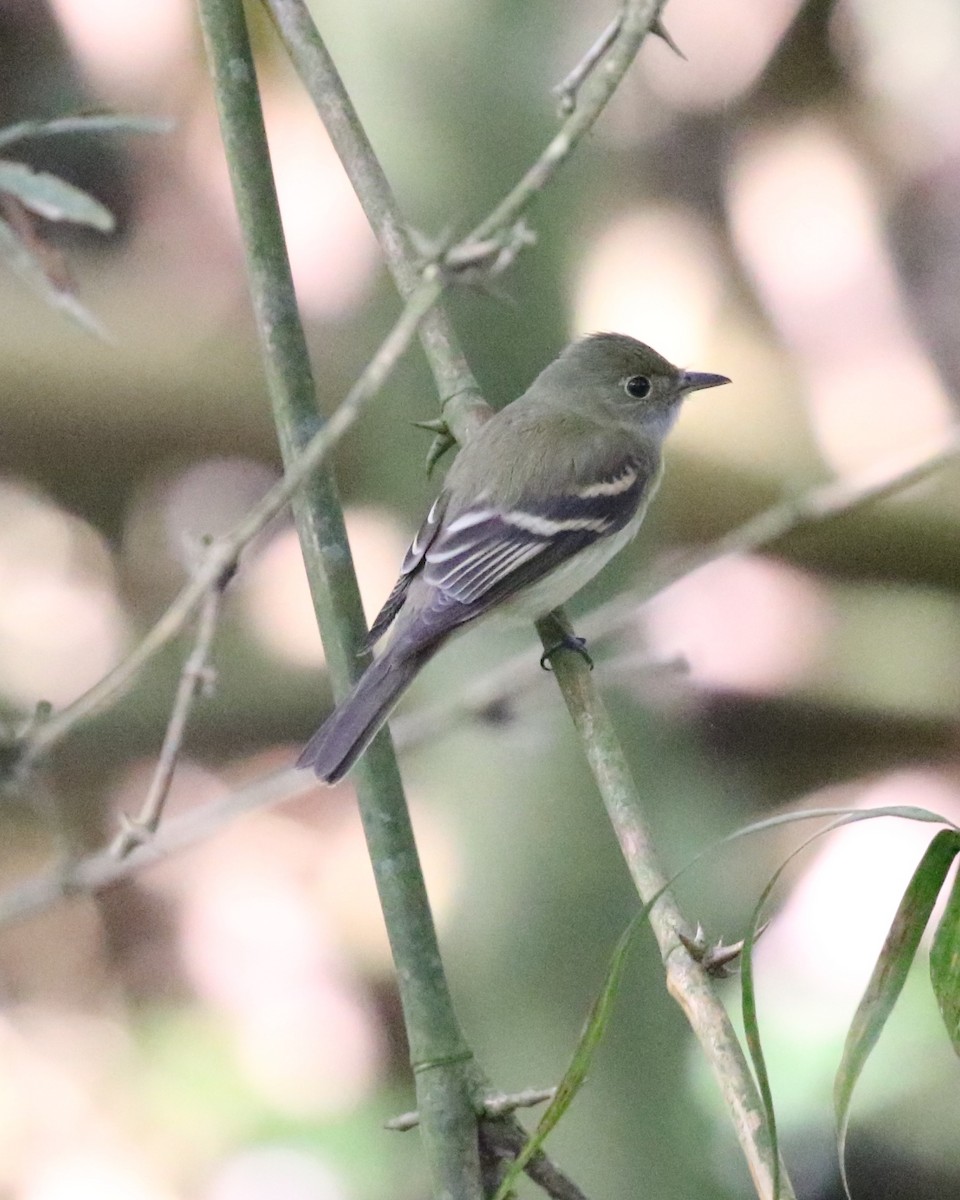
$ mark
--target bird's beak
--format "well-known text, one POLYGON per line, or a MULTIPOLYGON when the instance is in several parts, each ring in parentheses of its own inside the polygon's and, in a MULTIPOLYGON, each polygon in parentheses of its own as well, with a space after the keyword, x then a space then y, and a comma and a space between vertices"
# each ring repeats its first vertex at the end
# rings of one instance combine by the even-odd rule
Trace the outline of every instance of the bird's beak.
POLYGON ((728 384, 732 381, 723 375, 690 371, 683 371, 680 378, 680 387, 683 392, 706 389, 728 384))

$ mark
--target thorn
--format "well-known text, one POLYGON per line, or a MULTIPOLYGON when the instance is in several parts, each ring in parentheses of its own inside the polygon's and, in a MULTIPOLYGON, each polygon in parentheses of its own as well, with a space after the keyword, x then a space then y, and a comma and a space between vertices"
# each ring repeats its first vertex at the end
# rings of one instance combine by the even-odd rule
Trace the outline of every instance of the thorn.
POLYGON ((423 430, 437 434, 449 434, 449 428, 446 422, 443 418, 436 418, 427 420, 413 422, 414 426, 423 430))
MULTIPOLYGON (((724 947, 721 940, 712 946, 708 946, 702 928, 698 925, 696 932, 693 937, 678 931, 679 939, 693 959, 705 968, 708 974, 716 978, 727 978, 732 972, 732 965, 743 951, 744 939, 724 947)), ((770 922, 765 922, 758 930, 754 938, 754 943, 762 934, 770 922)))
POLYGON ((650 27, 650 32, 664 41, 667 45, 678 57, 684 61, 688 61, 686 56, 672 37, 668 31, 661 18, 657 17, 650 27))
POLYGON ((429 478, 436 465, 449 449, 456 445, 456 440, 450 432, 446 431, 437 434, 428 450, 425 465, 426 474, 429 478))
POLYGON ((436 464, 450 448, 456 444, 456 440, 444 418, 440 417, 427 420, 413 422, 414 427, 436 434, 426 455, 426 473, 429 478, 436 464))

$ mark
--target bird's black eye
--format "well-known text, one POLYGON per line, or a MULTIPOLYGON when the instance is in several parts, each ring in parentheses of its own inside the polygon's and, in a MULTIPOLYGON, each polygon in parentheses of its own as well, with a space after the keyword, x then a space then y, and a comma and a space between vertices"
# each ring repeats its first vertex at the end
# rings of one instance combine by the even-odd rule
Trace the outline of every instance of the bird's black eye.
POLYGON ((627 379, 624 384, 624 388, 627 394, 633 398, 640 399, 647 397, 652 389, 652 385, 650 380, 647 376, 641 375, 637 375, 627 379))

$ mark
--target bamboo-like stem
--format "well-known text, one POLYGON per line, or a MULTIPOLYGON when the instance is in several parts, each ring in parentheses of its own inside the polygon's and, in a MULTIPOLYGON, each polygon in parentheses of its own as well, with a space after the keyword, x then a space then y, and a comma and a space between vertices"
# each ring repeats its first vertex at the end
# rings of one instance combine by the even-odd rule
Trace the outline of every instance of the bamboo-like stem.
POLYGON ((189 719, 195 700, 208 688, 213 672, 209 660, 229 575, 225 575, 210 588, 200 611, 193 648, 183 666, 166 731, 151 782, 137 816, 121 813, 119 832, 111 848, 116 857, 123 858, 154 835, 160 823, 178 763, 189 719))
MULTIPOLYGON (((360 811, 394 959, 416 1085, 424 1147, 436 1195, 444 1200, 482 1200, 475 1111, 472 1102, 471 1057, 452 1007, 392 744, 386 731, 371 746, 355 776, 360 811)), ((246 254, 252 296, 272 404, 284 463, 295 463, 321 423, 281 225, 253 61, 241 0, 199 0, 199 11, 246 254)), ((318 471, 293 497, 293 509, 335 693, 343 695, 367 661, 361 653, 365 626, 341 508, 330 473, 318 471)))

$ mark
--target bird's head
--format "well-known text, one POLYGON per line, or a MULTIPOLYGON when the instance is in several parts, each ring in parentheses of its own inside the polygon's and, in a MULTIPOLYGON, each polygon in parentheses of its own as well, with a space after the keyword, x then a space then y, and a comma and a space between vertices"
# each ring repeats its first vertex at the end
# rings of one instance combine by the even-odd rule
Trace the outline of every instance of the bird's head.
POLYGON ((574 341, 552 365, 550 386, 569 394, 574 404, 601 406, 606 415, 634 428, 639 427, 662 439, 672 426, 683 400, 690 392, 730 383, 726 376, 679 369, 650 347, 626 335, 613 333, 597 333, 574 341))

